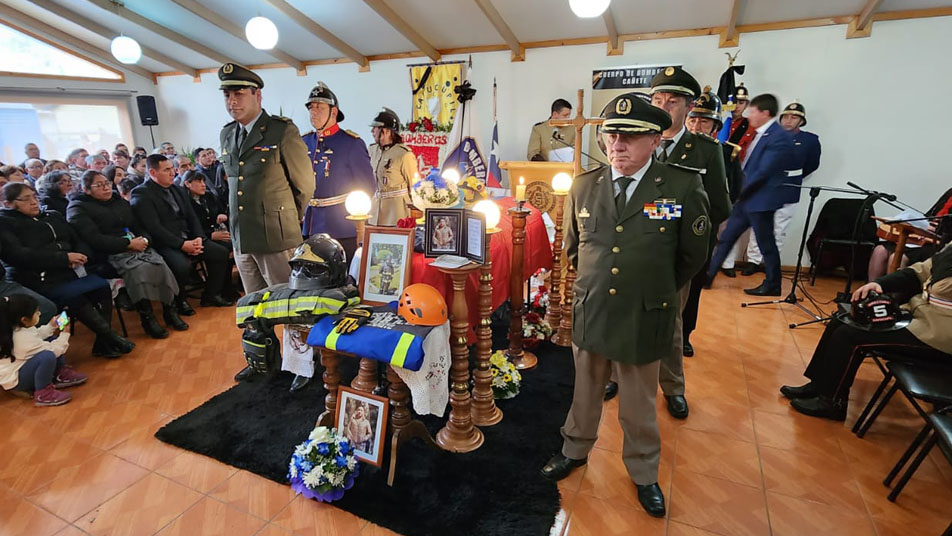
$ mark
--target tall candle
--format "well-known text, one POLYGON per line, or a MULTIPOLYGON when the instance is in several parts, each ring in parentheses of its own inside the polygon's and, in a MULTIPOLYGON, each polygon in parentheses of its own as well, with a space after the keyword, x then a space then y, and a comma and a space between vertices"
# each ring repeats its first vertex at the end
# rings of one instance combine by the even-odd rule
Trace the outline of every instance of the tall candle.
POLYGON ((519 185, 517 185, 516 189, 516 193, 515 197, 516 201, 526 201, 526 187, 524 183, 524 178, 520 177, 519 181, 519 185))

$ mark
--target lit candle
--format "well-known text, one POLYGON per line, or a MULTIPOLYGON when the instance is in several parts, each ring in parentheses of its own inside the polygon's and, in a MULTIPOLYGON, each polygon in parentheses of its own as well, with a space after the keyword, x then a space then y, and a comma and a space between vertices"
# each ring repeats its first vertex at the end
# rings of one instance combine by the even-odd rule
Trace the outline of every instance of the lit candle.
POLYGON ((526 187, 524 183, 524 178, 520 176, 519 180, 519 184, 516 188, 516 193, 515 197, 516 201, 526 201, 526 187))

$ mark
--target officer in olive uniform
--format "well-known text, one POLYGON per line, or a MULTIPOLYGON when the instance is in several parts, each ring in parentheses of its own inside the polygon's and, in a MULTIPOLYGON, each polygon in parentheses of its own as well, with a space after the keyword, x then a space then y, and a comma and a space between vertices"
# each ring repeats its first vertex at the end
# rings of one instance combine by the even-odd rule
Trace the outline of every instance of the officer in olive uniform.
POLYGON ((347 260, 352 259, 356 248, 356 228, 352 221, 347 220, 344 202, 348 194, 355 190, 362 190, 370 196, 376 193, 376 182, 366 145, 357 133, 339 128, 339 122, 344 121, 344 114, 340 109, 338 97, 321 81, 311 90, 306 103, 312 126, 317 130, 306 133, 303 137, 313 166, 312 198, 307 208, 303 225, 304 236, 321 233, 326 233, 340 242, 344 248, 347 260))
MULTIPOLYGON (((716 140, 689 132, 684 125, 694 100, 700 95, 701 89, 695 78, 679 67, 667 67, 651 80, 652 104, 662 108, 672 116, 673 125, 662 134, 661 145, 656 152, 658 159, 690 168, 702 177, 703 186, 709 199, 711 226, 715 229, 730 216, 731 203, 729 198, 723 153, 716 140)), ((683 355, 693 356, 693 346, 682 338, 681 317, 679 313, 672 348, 669 356, 662 360, 659 382, 666 399, 668 412, 677 419, 687 418, 689 410, 685 394, 683 363, 683 355)), ((680 290, 679 300, 680 308, 684 309, 690 293, 690 284, 680 290)))
POLYGON ((410 148, 403 144, 399 133, 400 121, 396 113, 388 108, 383 108, 370 125, 376 142, 369 147, 370 160, 376 180, 377 192, 374 198, 374 204, 370 221, 371 225, 395 226, 398 220, 411 216, 409 208, 410 201, 409 190, 418 174, 417 160, 410 148))
POLYGON ((531 161, 550 161, 550 151, 567 147, 574 147, 575 131, 572 126, 554 127, 549 125, 547 121, 571 119, 572 104, 563 99, 557 99, 552 103, 550 116, 549 120, 538 122, 532 126, 527 152, 527 159, 531 161))
POLYGON ((290 274, 288 263, 291 251, 301 243, 300 223, 313 183, 313 175, 308 163, 307 150, 301 140, 299 131, 290 119, 269 114, 261 108, 262 79, 248 68, 232 63, 226 63, 219 69, 220 89, 224 92, 226 108, 235 120, 225 125, 221 130, 222 168, 228 178, 229 200, 229 222, 236 263, 246 292, 253 292, 271 285, 287 282, 290 274))
POLYGON ((564 439, 562 450, 541 469, 544 476, 554 479, 565 478, 573 468, 584 464, 596 441, 605 383, 613 373, 619 384, 619 418, 624 436, 622 459, 637 488, 640 503, 649 514, 661 517, 665 511, 663 495, 657 481, 661 445, 655 406, 660 360, 669 355, 678 314, 678 292, 701 268, 706 260, 710 228, 708 199, 698 175, 676 165, 659 163, 652 157, 663 131, 671 126, 670 115, 629 92, 609 102, 601 129, 611 167, 601 167, 576 177, 566 202, 565 249, 568 259, 577 269, 573 307, 573 347, 576 369, 573 402, 561 432, 564 439))

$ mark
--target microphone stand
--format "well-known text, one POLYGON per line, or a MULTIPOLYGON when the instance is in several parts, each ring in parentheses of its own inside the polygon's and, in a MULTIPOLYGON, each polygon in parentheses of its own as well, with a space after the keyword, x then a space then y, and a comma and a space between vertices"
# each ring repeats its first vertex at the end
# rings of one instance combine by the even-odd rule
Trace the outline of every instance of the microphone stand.
POLYGON ((896 199, 895 195, 865 189, 855 183, 847 181, 847 185, 854 189, 853 193, 861 193, 866 196, 857 215, 851 237, 851 247, 850 264, 847 271, 847 281, 843 292, 839 293, 835 299, 836 303, 849 303, 851 300, 851 290, 854 274, 856 247, 862 223, 869 220, 871 211, 874 203, 878 200, 882 201, 901 211, 904 209, 895 203, 896 199))
MULTIPOLYGON (((556 141, 567 147, 570 147, 574 149, 574 145, 570 144, 566 142, 559 136, 557 131, 552 134, 551 140, 556 141)), ((602 165, 609 166, 609 164, 583 151, 579 150, 580 154, 602 165)))

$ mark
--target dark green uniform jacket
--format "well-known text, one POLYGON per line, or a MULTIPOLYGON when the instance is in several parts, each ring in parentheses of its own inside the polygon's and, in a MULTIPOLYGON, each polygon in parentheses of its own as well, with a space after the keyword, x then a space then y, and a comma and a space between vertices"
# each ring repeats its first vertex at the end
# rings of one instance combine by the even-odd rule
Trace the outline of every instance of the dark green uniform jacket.
POLYGON ((298 246, 302 241, 301 223, 305 209, 314 188, 314 174, 307 151, 298 129, 290 119, 269 115, 265 110, 254 124, 248 128, 249 132, 240 149, 236 149, 236 132, 239 125, 235 120, 222 128, 220 136, 222 151, 223 169, 228 178, 229 192, 229 218, 233 246, 241 253, 271 253, 283 251, 298 246))
POLYGON ((576 177, 567 199, 565 230, 565 250, 570 261, 577 270, 573 308, 573 342, 580 348, 603 355, 609 359, 632 364, 650 363, 670 352, 675 320, 679 312, 678 290, 702 268, 707 258, 710 227, 708 199, 698 174, 653 160, 620 217, 616 212, 610 167, 601 167, 576 177), (680 217, 668 220, 646 216, 645 205, 661 200, 680 209, 680 217))
POLYGON ((715 229, 730 216, 732 204, 730 200, 723 151, 717 140, 685 130, 677 145, 676 144, 666 162, 697 169, 702 179, 703 187, 708 196, 710 204, 710 217, 712 225, 715 229))

